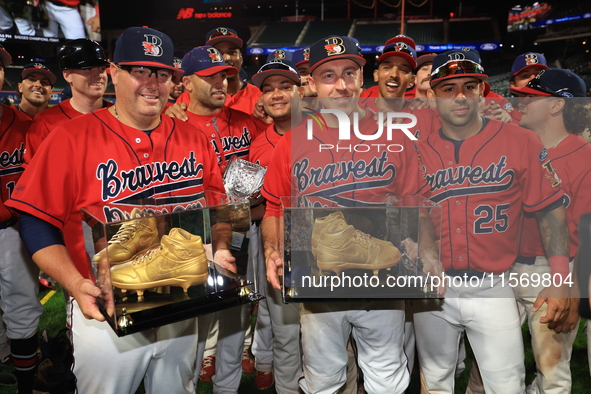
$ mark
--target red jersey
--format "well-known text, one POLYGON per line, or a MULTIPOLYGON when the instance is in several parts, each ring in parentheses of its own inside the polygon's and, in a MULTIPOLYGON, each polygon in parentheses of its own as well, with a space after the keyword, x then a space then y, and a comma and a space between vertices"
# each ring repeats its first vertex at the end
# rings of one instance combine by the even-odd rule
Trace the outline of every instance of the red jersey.
POLYGON ((222 173, 224 172, 233 155, 245 160, 249 160, 249 152, 251 143, 254 138, 263 131, 258 123, 253 120, 252 117, 243 112, 229 108, 224 106, 219 113, 212 115, 198 115, 187 111, 188 122, 205 133, 218 158, 218 162, 222 173))
MULTIPOLYGON (((237 110, 241 111, 247 114, 252 114, 259 98, 261 98, 261 91, 255 86, 245 82, 243 88, 234 95, 227 95, 225 106, 237 110)), ((180 103, 185 103, 189 106, 190 100, 190 96, 188 91, 184 91, 175 102, 180 103)))
MULTIPOLYGON (((412 141, 401 132, 392 134, 392 141, 379 141, 384 145, 402 147, 396 152, 389 152, 385 146, 377 150, 375 146, 366 152, 345 149, 364 144, 370 146, 378 141, 365 141, 360 139, 352 132, 350 140, 344 141, 339 140, 339 130, 334 128, 321 128, 313 122, 313 140, 307 140, 306 119, 301 125, 286 133, 277 145, 266 173, 262 194, 268 201, 265 216, 281 216, 280 197, 289 196, 301 197, 300 203, 305 206, 345 206, 352 202, 358 203, 365 201, 371 204, 371 197, 392 195, 413 195, 425 184, 418 170, 417 152, 412 141), (331 145, 341 149, 319 149, 320 144, 331 145)), ((365 135, 375 134, 376 124, 373 112, 367 111, 366 115, 359 123, 359 131, 365 135)))
POLYGON ((561 188, 548 178, 552 176, 543 165, 548 160, 548 153, 535 133, 515 125, 489 120, 479 133, 462 141, 454 141, 446 137, 441 130, 433 133, 425 140, 419 140, 417 144, 429 191, 425 194, 434 202, 442 205, 441 260, 446 270, 451 269, 462 270, 471 269, 483 272, 503 273, 512 265, 517 255, 518 224, 523 211, 534 212, 560 202, 563 194, 561 188))
MULTIPOLYGON (((81 207, 103 206, 104 219, 107 223, 124 215, 119 209, 105 204, 134 205, 138 199, 180 197, 185 201, 200 201, 205 190, 224 191, 216 157, 203 133, 184 122, 175 120, 167 116, 161 116, 161 123, 149 136, 143 131, 129 127, 120 122, 105 108, 92 113, 81 116, 54 129, 24 172, 11 198, 7 205, 35 216, 55 226, 63 231, 67 249, 78 270, 85 278, 92 279, 91 265, 85 249, 82 227, 81 207)), ((181 203, 170 202, 170 211, 185 208, 181 203)))
POLYGON ((14 108, 0 104, 1 105, 2 113, 0 120, 0 187, 1 189, 0 222, 5 222, 13 219, 13 214, 4 204, 11 196, 17 182, 24 170, 23 166, 25 149, 26 133, 31 124, 31 119, 24 113, 14 108))
POLYGON ((250 161, 263 167, 267 167, 271 161, 275 148, 283 136, 277 133, 274 124, 271 124, 264 132, 260 134, 252 141, 249 157, 250 161))
MULTIPOLYGON (((560 185, 564 192, 563 203, 565 207, 570 236, 570 256, 574 257, 579 247, 578 222, 581 215, 591 211, 591 193, 587 190, 591 184, 591 166, 585 165, 591 156, 591 146, 584 138, 570 133, 558 146, 548 149, 549 158, 543 164, 551 173, 555 170, 558 177, 555 182, 561 181, 560 185)), ((523 230, 520 235, 519 244, 519 255, 526 257, 545 256, 545 252, 542 243, 537 222, 534 216, 526 214, 523 219, 523 230)))
MULTIPOLYGON (((29 163, 31 159, 43 141, 54 128, 70 120, 84 115, 72 107, 69 98, 52 107, 47 109, 36 115, 32 124, 27 133, 27 139, 25 157, 25 163, 29 163)), ((114 104, 103 100, 103 107, 108 107, 114 104)))

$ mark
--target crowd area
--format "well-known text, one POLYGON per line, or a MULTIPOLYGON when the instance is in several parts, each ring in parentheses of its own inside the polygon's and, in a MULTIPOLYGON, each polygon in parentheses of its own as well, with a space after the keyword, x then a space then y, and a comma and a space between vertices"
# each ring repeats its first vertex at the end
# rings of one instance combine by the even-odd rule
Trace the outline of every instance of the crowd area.
MULTIPOLYGON (((135 393, 142 382, 147 393, 194 393, 199 381, 213 381, 214 393, 237 393, 243 371, 254 373, 259 390, 274 386, 277 393, 405 393, 415 363, 420 370, 422 393, 454 393, 454 379, 464 369, 465 340, 469 341, 475 358, 467 393, 571 393, 570 357, 581 315, 590 317, 588 299, 581 298, 575 272, 588 261, 577 261, 580 217, 591 210, 591 175, 589 133, 591 114, 584 81, 570 70, 549 67, 543 53, 529 52, 517 56, 510 68, 510 91, 516 98, 505 98, 491 91, 479 52, 469 49, 418 55, 413 38, 401 35, 390 38, 378 56, 373 88, 363 89, 363 67, 367 65, 356 38, 332 35, 294 52, 277 50, 248 81, 242 70, 244 42, 232 28, 218 27, 207 34, 204 44, 175 59, 172 39, 162 32, 145 27, 129 27, 118 37, 111 62, 97 42, 83 37, 66 42, 57 54, 60 68, 72 97, 47 108, 57 76, 41 63, 25 65, 18 88, 22 100, 15 106, 0 105, 0 172, 2 200, 0 207, 0 303, 5 328, 0 356, 12 358, 19 394, 43 392, 34 386, 38 347, 37 326, 43 309, 38 300, 40 270, 61 284, 68 293, 68 319, 74 358, 72 367, 78 393, 135 393), (267 168, 260 198, 252 202, 249 255, 261 274, 259 290, 267 297, 258 303, 256 327, 251 331, 252 305, 243 305, 122 337, 116 336, 97 305, 98 297, 109 315, 115 308, 112 286, 97 281, 81 208, 93 205, 126 204, 135 196, 200 201, 207 190, 225 192, 222 176, 235 157, 267 168), (283 303, 280 278, 283 274, 281 197, 297 196, 317 207, 351 207, 388 195, 422 196, 443 207, 435 220, 428 212, 417 213, 418 230, 401 229, 395 238, 378 236, 372 226, 339 211, 315 219, 310 249, 326 276, 350 270, 381 272, 397 265, 403 252, 412 261, 419 259, 425 275, 452 278, 441 282, 439 299, 343 301, 283 303), (338 147, 341 114, 356 124, 350 146, 369 142, 382 113, 397 113, 399 118, 416 120, 407 133, 392 133, 386 143, 403 147, 399 152, 317 149, 318 142, 338 147), (528 321, 537 371, 535 382, 526 387, 522 325, 528 321), (310 144, 297 144, 310 121, 321 117, 323 127, 310 144), (110 77, 116 91, 116 105, 102 99, 110 77), (473 279, 487 278, 487 286, 472 287, 473 279), (139 172, 153 175, 134 181, 139 172), (298 107, 304 97, 308 107, 298 107)), ((193 270, 202 267, 201 240, 179 228, 158 239, 155 222, 134 216, 142 207, 136 206, 129 219, 137 218, 109 240, 107 254, 114 285, 142 291, 161 281, 184 288, 204 282, 193 270)), ((210 259, 233 272, 236 264, 229 248, 217 245, 210 259)), ((0 47, 0 86, 14 55, 0 47)))

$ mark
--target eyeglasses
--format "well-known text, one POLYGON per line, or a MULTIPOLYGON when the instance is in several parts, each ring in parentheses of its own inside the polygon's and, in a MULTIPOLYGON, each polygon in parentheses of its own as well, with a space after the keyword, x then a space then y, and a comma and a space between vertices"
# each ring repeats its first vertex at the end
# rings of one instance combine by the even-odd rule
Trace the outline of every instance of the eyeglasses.
POLYGON ((446 77, 458 74, 484 74, 484 68, 478 64, 474 62, 467 60, 460 61, 456 61, 448 62, 444 64, 432 71, 431 76, 432 80, 446 77))
POLYGON ((148 80, 152 75, 152 74, 156 75, 157 81, 160 83, 165 83, 171 81, 173 76, 173 71, 166 69, 161 69, 156 67, 142 66, 137 66, 117 65, 117 67, 128 72, 134 78, 144 82, 148 80))
POLYGON ((526 86, 529 88, 548 94, 554 97, 560 97, 564 98, 566 95, 561 94, 546 87, 539 84, 540 79, 538 78, 533 78, 535 79, 530 80, 526 86))
POLYGON ((269 70, 284 70, 289 71, 297 75, 299 75, 298 71, 297 71, 292 67, 287 64, 280 62, 273 62, 273 61, 264 65, 259 69, 257 73, 258 73, 269 70))

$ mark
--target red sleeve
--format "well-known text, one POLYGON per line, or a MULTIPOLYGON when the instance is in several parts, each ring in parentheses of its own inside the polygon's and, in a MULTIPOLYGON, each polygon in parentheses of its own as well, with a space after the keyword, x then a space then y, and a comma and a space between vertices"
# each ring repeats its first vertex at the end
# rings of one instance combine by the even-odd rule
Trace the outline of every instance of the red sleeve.
POLYGON ((185 91, 177 98, 176 103, 186 103, 188 106, 190 103, 190 96, 188 91, 185 91))
POLYGON ((265 176, 263 188, 261 192, 263 196, 267 199, 267 204, 265 217, 273 216, 280 217, 282 213, 280 203, 280 197, 291 196, 291 132, 288 132, 279 142, 276 147, 266 173, 265 176))

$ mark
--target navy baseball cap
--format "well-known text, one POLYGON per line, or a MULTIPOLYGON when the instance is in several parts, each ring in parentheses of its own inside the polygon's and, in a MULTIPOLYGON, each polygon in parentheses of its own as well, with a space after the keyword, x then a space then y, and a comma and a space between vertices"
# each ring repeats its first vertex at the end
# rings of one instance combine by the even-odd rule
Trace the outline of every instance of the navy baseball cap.
POLYGON ((297 66, 304 63, 309 62, 310 56, 310 48, 308 47, 304 47, 306 48, 301 48, 293 52, 292 59, 291 59, 293 63, 297 66))
POLYGON ((393 41, 393 42, 385 46, 381 54, 377 60, 381 63, 385 59, 392 56, 398 56, 403 58, 407 60, 414 71, 417 66, 416 55, 415 49, 403 41, 393 41))
POLYGON ((536 66, 544 69, 548 68, 545 56, 541 53, 529 52, 518 56, 515 60, 512 66, 511 72, 512 76, 514 76, 521 71, 527 68, 536 66))
POLYGON ((586 86, 584 81, 578 76, 570 70, 552 68, 548 68, 543 70, 524 87, 510 87, 510 92, 520 95, 528 95, 562 97, 568 98, 577 97, 586 97, 586 86))
POLYGON ((398 42, 403 42, 409 46, 416 50, 416 44, 414 40, 410 37, 402 34, 389 39, 385 44, 385 46, 398 42))
POLYGON ((484 69, 480 63, 480 57, 478 52, 474 50, 464 51, 456 51, 452 50, 438 55, 434 58, 431 74, 430 86, 433 87, 442 81, 453 78, 468 77, 473 77, 482 81, 486 80, 489 77, 484 73, 484 69))
POLYGON ((279 61, 288 60, 292 60, 293 54, 294 53, 281 49, 279 49, 268 55, 266 62, 270 62, 274 60, 281 60, 279 61))
POLYGON ((56 83, 57 77, 44 65, 40 63, 32 63, 25 65, 21 74, 21 78, 23 80, 33 73, 39 73, 45 76, 49 81, 52 86, 56 83))
POLYGON ((211 46, 200 46, 193 49, 184 56, 182 60, 182 70, 185 76, 191 75, 208 76, 224 71, 230 75, 234 75, 238 73, 238 69, 227 65, 219 51, 211 46))
POLYGON ((301 78, 296 66, 292 61, 285 59, 274 59, 263 65, 252 77, 252 83, 260 89, 265 79, 271 76, 278 75, 286 77, 299 85, 301 81, 301 78))
POLYGON ((332 60, 347 59, 355 61, 361 68, 367 63, 361 55, 360 47, 358 45, 355 41, 348 37, 334 35, 326 37, 311 45, 310 50, 310 65, 309 69, 310 73, 320 65, 332 60))
POLYGON ((172 41, 169 36, 159 31, 145 27, 129 27, 117 38, 113 59, 114 63, 121 65, 140 66, 150 66, 168 69, 178 72, 180 70, 175 67, 173 62, 174 52, 174 47, 172 41))
POLYGON ((10 54, 6 51, 2 45, 0 45, 0 59, 5 67, 10 66, 8 65, 12 64, 12 58, 10 54))
POLYGON ((239 38, 237 33, 235 30, 224 27, 219 27, 207 33, 206 37, 206 41, 205 45, 209 46, 213 46, 220 42, 230 42, 236 45, 237 47, 242 48, 243 44, 243 40, 239 38))

